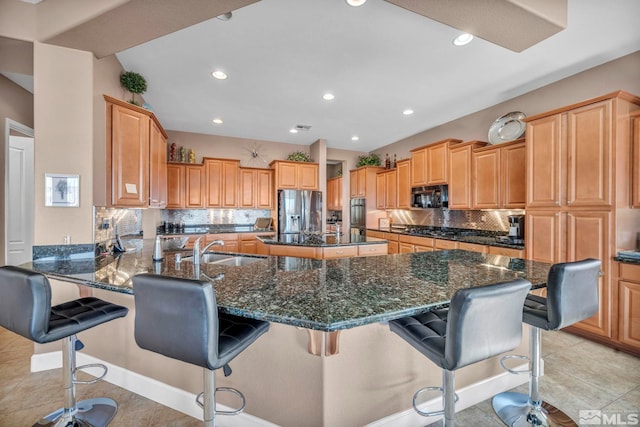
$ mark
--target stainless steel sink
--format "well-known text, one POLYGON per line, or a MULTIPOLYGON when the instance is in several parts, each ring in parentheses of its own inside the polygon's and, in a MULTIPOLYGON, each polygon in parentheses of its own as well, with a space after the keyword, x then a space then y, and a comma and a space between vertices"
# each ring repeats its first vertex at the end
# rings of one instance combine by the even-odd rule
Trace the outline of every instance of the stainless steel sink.
MULTIPOLYGON (((266 257, 254 256, 244 256, 233 254, 206 253, 201 256, 201 264, 214 264, 230 266, 244 266, 264 259, 266 257)), ((193 262, 193 256, 183 257, 182 261, 193 262)))

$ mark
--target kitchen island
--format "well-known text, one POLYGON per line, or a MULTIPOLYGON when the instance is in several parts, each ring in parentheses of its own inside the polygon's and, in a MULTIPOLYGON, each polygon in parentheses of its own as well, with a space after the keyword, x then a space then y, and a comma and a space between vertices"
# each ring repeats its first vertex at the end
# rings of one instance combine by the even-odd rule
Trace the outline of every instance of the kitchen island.
MULTIPOLYGON (((64 281, 81 285, 77 287, 54 280, 54 291, 68 298, 91 287, 95 296, 128 306, 131 310, 129 316, 110 326, 108 336, 102 330, 88 331, 81 336, 89 354, 138 377, 151 378, 193 394, 201 391, 201 373, 195 367, 141 350, 133 342, 134 313, 131 279, 136 273, 153 272, 174 277, 197 277, 213 280, 220 311, 273 322, 270 331, 233 362, 234 375, 219 379, 219 384, 237 387, 248 396, 247 412, 275 424, 298 426, 362 425, 409 410, 413 392, 425 384, 439 384, 440 370, 392 334, 383 322, 408 315, 424 312, 446 304, 457 289, 520 278, 528 279, 537 287, 544 286, 549 265, 525 260, 458 250, 325 260, 269 256, 240 267, 216 264, 202 264, 198 270, 186 261, 176 264, 174 255, 166 252, 164 263, 154 263, 146 246, 141 252, 79 261, 35 261, 24 266, 64 281)), ((473 396, 462 398, 459 409, 489 397, 481 393, 502 391, 526 380, 503 374, 496 360, 492 359, 461 370, 457 375, 459 389, 469 386, 473 396), (504 378, 507 382, 493 390, 485 384, 493 378, 504 378), (482 381, 483 387, 472 387, 482 381)), ((186 411, 174 398, 160 402, 186 411)), ((518 352, 527 354, 526 339, 518 352)))

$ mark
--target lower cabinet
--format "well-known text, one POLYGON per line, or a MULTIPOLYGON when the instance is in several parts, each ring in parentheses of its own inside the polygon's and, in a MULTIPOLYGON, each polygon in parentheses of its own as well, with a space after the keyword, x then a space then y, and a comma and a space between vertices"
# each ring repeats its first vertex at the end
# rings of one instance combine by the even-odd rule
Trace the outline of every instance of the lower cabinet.
POLYGON ((625 349, 640 354, 640 265, 620 263, 619 268, 618 295, 618 343, 625 349))

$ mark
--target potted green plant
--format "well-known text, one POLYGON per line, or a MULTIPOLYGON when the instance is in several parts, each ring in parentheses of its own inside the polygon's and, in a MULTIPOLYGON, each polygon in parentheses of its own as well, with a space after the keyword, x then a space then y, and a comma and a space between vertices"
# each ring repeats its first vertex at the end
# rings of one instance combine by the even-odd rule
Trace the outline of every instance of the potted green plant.
POLYGON ((381 162, 380 157, 375 153, 371 153, 371 154, 364 156, 366 155, 360 156, 358 158, 357 167, 368 166, 380 166, 381 162))
POLYGON ((286 160, 300 162, 311 162, 312 160, 309 154, 305 152, 301 151, 295 151, 291 153, 287 156, 286 160))
POLYGON ((135 94, 141 94, 147 91, 147 86, 146 81, 143 76, 135 72, 131 71, 121 73, 120 80, 122 86, 128 91, 132 94, 132 98, 128 102, 135 105, 141 105, 135 101, 135 94))

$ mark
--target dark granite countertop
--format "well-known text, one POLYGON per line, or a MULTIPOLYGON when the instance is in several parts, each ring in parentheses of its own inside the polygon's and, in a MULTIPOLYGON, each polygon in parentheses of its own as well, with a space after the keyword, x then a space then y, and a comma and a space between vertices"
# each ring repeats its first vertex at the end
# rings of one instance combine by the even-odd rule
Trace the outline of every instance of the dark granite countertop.
POLYGON ((296 234, 289 234, 275 235, 272 237, 258 237, 258 239, 267 244, 294 246, 313 246, 317 247, 338 246, 345 246, 371 244, 387 243, 387 240, 377 238, 348 234, 342 234, 338 235, 334 233, 314 234, 294 233, 296 234))
POLYGON ((323 331, 340 330, 424 312, 447 303, 457 289, 521 278, 531 281, 535 287, 544 286, 550 265, 521 259, 457 250, 324 260, 269 256, 244 266, 235 267, 203 263, 197 272, 191 262, 183 261, 177 266, 174 253, 166 253, 162 263, 153 262, 151 255, 153 245, 148 239, 141 251, 81 260, 35 261, 22 266, 58 279, 113 291, 132 294, 131 279, 136 274, 152 272, 173 277, 210 279, 214 282, 219 310, 227 313, 323 331))
POLYGON ((392 229, 369 228, 367 230, 383 232, 388 232, 396 234, 419 237, 433 238, 479 244, 484 245, 509 248, 520 250, 525 250, 524 244, 515 244, 510 242, 500 241, 496 238, 505 237, 503 233, 481 230, 453 229, 449 229, 437 227, 428 227, 434 230, 425 234, 417 234, 411 233, 402 228, 390 228, 392 229), (446 232, 441 231, 446 229, 446 232))
POLYGON ((199 224, 197 225, 187 225, 182 229, 178 230, 174 229, 170 231, 166 231, 158 229, 156 233, 165 236, 173 236, 215 233, 257 233, 255 232, 273 233, 273 229, 259 229, 250 224, 199 224))

